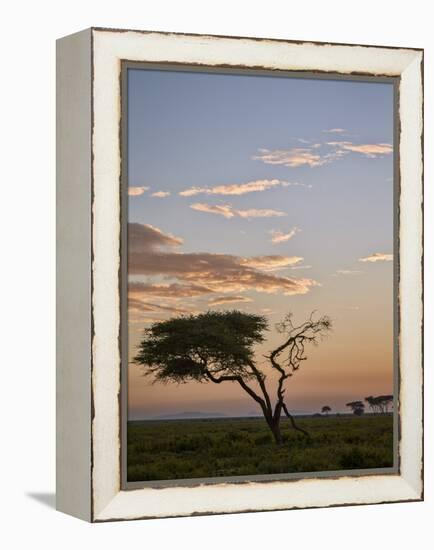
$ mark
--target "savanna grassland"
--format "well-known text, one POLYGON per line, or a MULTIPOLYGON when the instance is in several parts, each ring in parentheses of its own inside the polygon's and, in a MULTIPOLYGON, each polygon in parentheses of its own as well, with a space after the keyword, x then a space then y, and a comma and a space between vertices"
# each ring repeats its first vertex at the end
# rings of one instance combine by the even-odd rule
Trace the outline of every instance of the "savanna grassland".
POLYGON ((348 415, 297 418, 297 424, 309 432, 310 438, 292 429, 289 423, 283 420, 281 424, 283 445, 276 445, 263 419, 255 418, 132 421, 128 422, 128 481, 141 481, 249 475, 312 472, 393 467, 393 414, 356 416, 348 415))

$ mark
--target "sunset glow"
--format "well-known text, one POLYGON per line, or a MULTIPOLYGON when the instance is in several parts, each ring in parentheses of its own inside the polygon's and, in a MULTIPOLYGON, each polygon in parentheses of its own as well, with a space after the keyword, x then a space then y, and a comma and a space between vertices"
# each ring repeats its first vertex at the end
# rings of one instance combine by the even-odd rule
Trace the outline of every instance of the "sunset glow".
MULTIPOLYGON (((308 360, 287 384, 286 396, 289 408, 296 413, 319 411, 325 403, 335 411, 345 411, 345 403, 372 395, 393 394, 394 309, 393 276, 393 86, 382 83, 135 69, 128 72, 128 320, 130 361, 135 355, 145 327, 162 319, 208 311, 238 310, 266 316, 269 327, 265 342, 256 348, 256 361, 261 364, 265 354, 280 342, 275 326, 290 311, 296 322, 303 322, 314 310, 333 319, 333 330, 319 346, 307 349, 308 360)), ((188 411, 215 412, 231 416, 257 415, 254 403, 233 384, 152 384, 152 379, 143 377, 140 366, 129 364, 128 410, 130 419, 146 419, 188 411)), ((276 378, 270 371, 270 383, 276 378)))

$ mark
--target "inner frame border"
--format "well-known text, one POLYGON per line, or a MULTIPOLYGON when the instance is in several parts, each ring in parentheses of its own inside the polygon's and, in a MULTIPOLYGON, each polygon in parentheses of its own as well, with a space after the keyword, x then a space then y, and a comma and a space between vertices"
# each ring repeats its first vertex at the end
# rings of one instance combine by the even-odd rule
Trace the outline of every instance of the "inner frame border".
POLYGON ((120 310, 119 343, 121 361, 120 370, 119 416, 120 420, 120 490, 134 490, 142 488, 195 487, 202 485, 235 484, 255 482, 266 483, 281 481, 289 482, 305 479, 338 479, 342 477, 359 477, 377 475, 393 475, 400 474, 400 460, 399 445, 401 437, 400 420, 400 356, 399 352, 400 332, 399 276, 400 272, 400 217, 399 208, 401 191, 400 180, 400 144, 399 89, 401 77, 397 76, 383 75, 344 74, 332 71, 295 71, 275 69, 263 69, 217 65, 210 65, 190 63, 135 61, 122 59, 120 63, 120 116, 119 120, 120 158, 120 258, 119 278, 120 310), (128 413, 128 314, 127 300, 128 284, 127 248, 128 230, 128 69, 152 70, 179 72, 253 76, 278 77, 325 80, 354 81, 373 83, 385 83, 393 85, 393 285, 393 459, 394 465, 389 468, 379 468, 276 474, 233 476, 128 482, 127 477, 127 435, 128 413))

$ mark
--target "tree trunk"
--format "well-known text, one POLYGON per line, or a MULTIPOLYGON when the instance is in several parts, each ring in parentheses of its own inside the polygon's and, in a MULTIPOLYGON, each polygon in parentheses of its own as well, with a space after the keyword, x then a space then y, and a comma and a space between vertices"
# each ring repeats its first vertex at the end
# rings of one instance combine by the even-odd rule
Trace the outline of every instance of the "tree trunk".
POLYGON ((272 420, 268 422, 269 427, 273 435, 276 444, 281 445, 282 443, 282 438, 280 428, 280 418, 277 420, 272 420))

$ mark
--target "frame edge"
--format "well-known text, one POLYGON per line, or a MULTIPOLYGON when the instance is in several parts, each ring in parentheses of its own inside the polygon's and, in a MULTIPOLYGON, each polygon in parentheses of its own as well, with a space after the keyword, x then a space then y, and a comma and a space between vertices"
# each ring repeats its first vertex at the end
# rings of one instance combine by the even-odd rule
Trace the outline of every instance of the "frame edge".
POLYGON ((56 231, 56 509, 86 521, 91 521, 91 222, 91 30, 87 29, 56 41, 56 231))
MULTIPOLYGON (((212 513, 236 513, 238 510, 232 510, 225 512, 209 512, 203 511, 186 514, 181 513, 175 515, 162 513, 161 515, 128 515, 124 506, 125 491, 118 491, 105 506, 100 507, 95 516, 95 521, 110 521, 126 519, 143 519, 147 517, 176 517, 176 515, 202 515, 212 513)), ((385 502, 418 501, 423 499, 423 484, 419 492, 419 482, 412 486, 411 481, 400 476, 395 476, 401 480, 400 487, 400 494, 395 496, 389 500, 380 500, 368 502, 373 504, 385 502)), ((391 48, 392 50, 399 50, 405 53, 405 58, 399 68, 395 66, 391 75, 396 76, 403 73, 406 68, 418 57, 421 52, 423 58, 423 50, 403 48, 391 48)), ((369 504, 366 502, 352 502, 349 498, 347 503, 340 505, 336 499, 334 504, 330 504, 327 506, 335 506, 357 504, 369 504)), ((177 37, 177 33, 154 33, 150 30, 150 34, 161 36, 165 34, 169 34, 177 37)), ((106 33, 104 29, 95 28, 96 34, 106 33)), ((297 508, 301 506, 290 506, 276 509, 286 509, 297 508)), ((324 505, 319 505, 312 504, 304 507, 324 507, 324 505)), ((255 511, 250 509, 242 509, 238 512, 251 511, 255 511)), ((112 34, 116 34, 120 32, 129 32, 112 30, 112 34)), ((422 364, 416 364, 415 368, 420 369, 422 364)), ((302 44, 316 44, 311 42, 302 42, 302 44)), ((245 40, 254 42, 256 40, 248 38, 245 40)), ((422 162, 423 158, 419 156, 418 162, 422 162)), ((289 40, 280 42, 292 43, 289 40)), ((267 511, 263 508, 256 511, 267 511)), ((109 54, 111 55, 115 54, 113 50, 109 54)), ((267 39, 261 39, 260 40, 267 41, 267 39)), ((392 55, 397 55, 395 51, 392 55)), ((235 37, 226 37, 229 38, 237 38, 235 37)))

